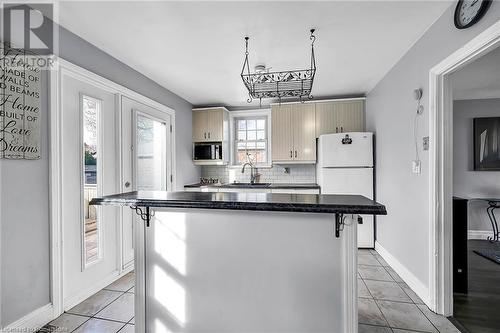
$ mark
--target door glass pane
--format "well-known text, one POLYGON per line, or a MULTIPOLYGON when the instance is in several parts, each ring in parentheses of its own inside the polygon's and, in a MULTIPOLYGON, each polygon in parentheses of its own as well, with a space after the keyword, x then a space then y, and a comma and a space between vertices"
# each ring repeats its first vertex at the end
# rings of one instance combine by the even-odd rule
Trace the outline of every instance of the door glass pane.
POLYGON ((137 171, 136 173, 137 177, 137 190, 166 190, 167 178, 166 151, 166 139, 167 133, 166 124, 164 123, 139 114, 137 114, 137 125, 136 129, 137 149, 136 161, 137 171))
POLYGON ((84 170, 84 226, 83 230, 84 234, 84 256, 86 265, 92 263, 100 258, 100 234, 99 207, 89 205, 89 201, 94 197, 97 196, 99 191, 98 184, 99 177, 98 172, 100 163, 99 150, 99 139, 98 135, 99 131, 99 117, 101 101, 85 96, 82 99, 83 118, 84 170))

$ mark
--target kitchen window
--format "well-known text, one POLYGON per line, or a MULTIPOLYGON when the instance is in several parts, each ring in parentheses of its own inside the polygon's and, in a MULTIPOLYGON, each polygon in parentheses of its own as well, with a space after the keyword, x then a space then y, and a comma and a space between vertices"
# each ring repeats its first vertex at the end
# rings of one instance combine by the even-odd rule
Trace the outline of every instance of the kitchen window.
POLYGON ((261 115, 249 116, 237 116, 233 118, 233 165, 241 165, 249 161, 256 165, 269 165, 269 144, 268 139, 269 135, 268 130, 269 126, 268 121, 269 117, 266 113, 261 115))

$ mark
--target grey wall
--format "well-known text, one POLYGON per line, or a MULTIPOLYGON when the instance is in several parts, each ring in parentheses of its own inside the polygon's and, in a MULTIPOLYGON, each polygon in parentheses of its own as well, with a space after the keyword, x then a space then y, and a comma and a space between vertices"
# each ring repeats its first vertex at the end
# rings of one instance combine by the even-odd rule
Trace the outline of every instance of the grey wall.
POLYGON ((2 326, 10 323, 39 307, 49 303, 49 204, 48 197, 49 193, 48 122, 47 116, 48 106, 48 76, 45 72, 42 76, 41 111, 41 159, 28 161, 6 160, 0 160, 0 192, 1 252, 0 270, 1 278, 1 292, 2 326))
POLYGON ((461 47, 482 31, 500 19, 500 3, 494 2, 485 17, 474 27, 463 31, 455 29, 453 23, 454 3, 450 4, 450 8, 438 19, 367 96, 367 129, 376 133, 377 200, 387 205, 388 215, 378 218, 378 242, 388 251, 420 281, 424 287, 429 287, 429 155, 420 148, 422 164, 422 173, 417 175, 411 173, 411 162, 414 158, 413 129, 413 122, 415 107, 412 91, 418 87, 423 88, 425 105, 424 114, 420 117, 419 139, 429 134, 428 111, 428 92, 429 70, 435 65, 461 47))
MULTIPOLYGON (((486 99, 484 100, 467 100, 455 101, 453 107, 453 120, 454 124, 453 129, 453 181, 453 191, 456 196, 476 198, 500 197, 500 171, 474 171, 473 168, 474 151, 473 146, 473 118, 480 117, 500 117, 500 99, 486 99)), ((476 202, 472 201, 469 207, 469 230, 476 230, 491 231, 491 226, 486 211, 487 204, 483 202, 476 202)))
MULTIPOLYGON (((48 75, 43 76, 41 113, 43 117, 41 132, 42 146, 42 159, 35 161, 18 161, 0 160, 0 184, 1 258, 1 325, 5 326, 50 302, 49 253, 49 205, 48 112, 49 108, 48 93, 48 75)), ((200 170, 192 164, 191 155, 191 104, 174 94, 65 29, 60 29, 60 56, 69 61, 170 107, 176 111, 176 157, 177 185, 179 189, 186 183, 193 183, 199 176, 200 170)))

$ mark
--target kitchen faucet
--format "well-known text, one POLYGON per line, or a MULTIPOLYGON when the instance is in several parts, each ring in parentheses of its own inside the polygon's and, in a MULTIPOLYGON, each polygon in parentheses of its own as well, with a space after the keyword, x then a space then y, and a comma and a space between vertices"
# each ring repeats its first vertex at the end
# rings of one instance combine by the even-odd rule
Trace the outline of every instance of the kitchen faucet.
POLYGON ((241 173, 244 173, 246 166, 249 165, 251 169, 250 172, 250 183, 253 184, 254 184, 256 179, 258 175, 256 171, 256 169, 254 165, 251 161, 247 161, 249 162, 244 163, 242 168, 241 173))

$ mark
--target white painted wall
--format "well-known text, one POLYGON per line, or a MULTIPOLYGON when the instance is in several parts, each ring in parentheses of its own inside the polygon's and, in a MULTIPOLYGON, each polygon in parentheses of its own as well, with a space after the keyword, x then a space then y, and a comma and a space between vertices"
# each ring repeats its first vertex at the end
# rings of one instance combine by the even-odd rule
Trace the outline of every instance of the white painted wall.
MULTIPOLYGON (((49 181, 48 78, 45 72, 42 77, 41 112, 42 118, 41 123, 42 159, 34 161, 18 161, 0 160, 0 193, 1 249, 0 253, 1 295, 1 319, 0 326, 5 326, 21 318, 44 305, 50 303, 49 250, 49 181)), ((199 169, 191 163, 191 104, 129 67, 115 59, 79 37, 64 29, 60 29, 60 56, 67 60, 172 108, 176 111, 176 157, 177 185, 180 190, 184 184, 196 181, 199 176, 199 169)))
MULTIPOLYGON (((409 272, 428 290, 429 279, 429 157, 420 144, 420 152, 422 163, 422 174, 411 173, 411 161, 414 157, 413 126, 415 107, 412 90, 419 87, 423 88, 424 113, 420 120, 420 128, 418 134, 420 141, 429 134, 428 95, 429 70, 495 22, 500 19, 500 3, 495 2, 482 20, 472 28, 465 30, 458 30, 453 26, 454 2, 450 7, 428 30, 425 34, 400 60, 384 78, 367 96, 367 130, 375 132, 376 138, 376 164, 377 200, 387 206, 388 215, 378 217, 377 240, 409 272)), ((418 295, 427 300, 428 295, 418 295)))
MULTIPOLYGON (((455 101, 453 107, 453 141, 454 145, 453 149, 453 192, 455 196, 477 198, 500 197, 500 171, 474 171, 473 166, 474 155, 473 138, 473 118, 480 117, 500 117, 500 99, 486 99, 484 100, 467 100, 455 101)), ((469 230, 492 231, 490 221, 486 213, 487 203, 471 201, 469 208, 469 230)))

